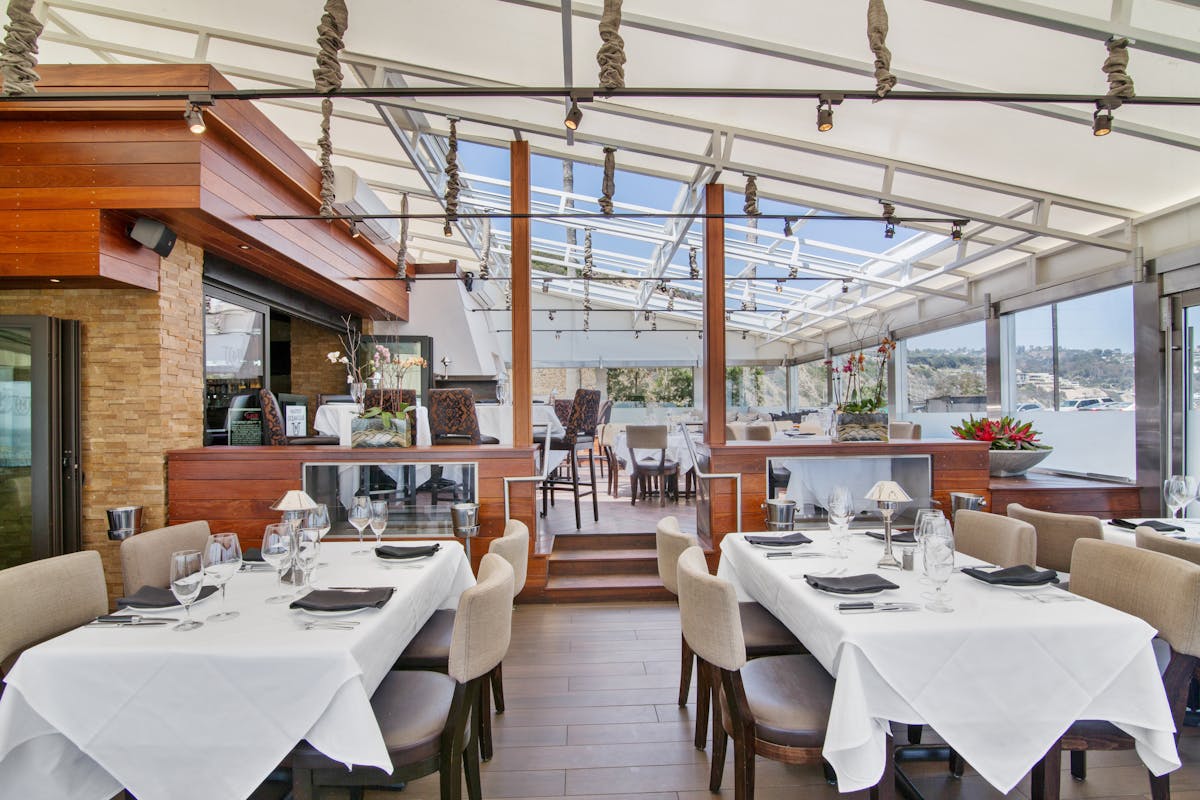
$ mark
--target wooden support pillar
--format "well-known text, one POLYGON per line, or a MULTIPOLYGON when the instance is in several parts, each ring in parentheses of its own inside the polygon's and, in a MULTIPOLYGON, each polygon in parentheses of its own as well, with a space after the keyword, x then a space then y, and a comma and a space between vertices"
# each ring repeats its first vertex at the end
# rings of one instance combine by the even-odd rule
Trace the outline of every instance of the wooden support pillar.
MULTIPOLYGON (((723 218, 706 218, 704 232, 704 294, 703 391, 705 406, 705 441, 712 446, 725 444, 726 391, 725 386, 726 360, 725 307, 725 224, 723 218)), ((724 214, 724 185, 710 182, 705 188, 705 209, 707 214, 724 214)))
MULTIPOLYGON (((513 446, 527 446, 532 444, 532 358, 531 335, 531 243, 530 222, 528 218, 514 217, 511 221, 511 342, 512 362, 513 446)), ((511 213, 516 214, 530 213, 530 154, 528 141, 513 141, 510 145, 510 169, 511 213)))

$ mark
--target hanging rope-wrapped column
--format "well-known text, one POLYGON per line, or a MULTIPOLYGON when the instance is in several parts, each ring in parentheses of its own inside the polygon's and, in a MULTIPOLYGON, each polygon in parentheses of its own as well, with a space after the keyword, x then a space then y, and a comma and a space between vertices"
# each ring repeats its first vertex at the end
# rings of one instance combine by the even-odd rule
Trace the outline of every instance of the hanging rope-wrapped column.
POLYGON ((744 203, 743 210, 746 215, 750 217, 755 217, 761 214, 758 205, 758 192, 755 174, 747 174, 744 195, 744 203))
POLYGON ((694 246, 689 248, 689 279, 694 280, 700 280, 700 271, 698 265, 698 249, 694 246))
POLYGON ((890 71, 892 53, 885 44, 889 26, 888 14, 883 0, 869 0, 867 15, 867 28, 869 45, 875 56, 875 69, 874 76, 877 82, 876 93, 881 100, 896 86, 897 79, 890 71))
POLYGON ((599 26, 599 30, 602 44, 596 56, 599 67, 599 85, 608 90, 624 88, 624 65, 626 61, 623 38, 619 34, 622 0, 605 0, 599 26))
MULTIPOLYGON (((483 236, 484 240, 483 251, 480 262, 480 267, 479 276, 480 280, 488 280, 490 276, 490 258, 492 246, 491 221, 487 218, 483 218, 483 236)), ((486 210, 490 213, 490 209, 486 210)))
POLYGON ((582 306, 584 311, 583 326, 584 333, 589 330, 591 305, 590 294, 590 283, 594 273, 592 234, 591 228, 585 231, 583 277, 583 299, 582 306))
POLYGON ((460 185, 458 161, 458 151, 457 122, 456 118, 449 118, 450 126, 445 171, 447 178, 444 196, 446 215, 443 232, 448 237, 453 235, 451 223, 457 220, 457 214, 459 202, 460 185))
POLYGON ((31 11, 35 0, 10 0, 8 7, 9 24, 5 27, 6 35, 0 50, 0 74, 4 80, 3 95, 20 95, 36 93, 36 86, 39 76, 36 71, 38 47, 38 39, 44 27, 31 11))
MULTIPOLYGON (((344 0, 326 0, 322 17, 318 29, 318 43, 317 66, 314 72, 315 89, 325 94, 341 89, 343 77, 338 54, 344 48, 344 35, 348 25, 348 11, 344 0)), ((320 194, 321 202, 320 213, 324 218, 333 216, 334 184, 334 172, 331 164, 332 146, 330 127, 333 106, 331 97, 322 98, 321 111, 321 135, 317 142, 320 154, 321 185, 320 194)))
POLYGON ((401 225, 396 263, 397 278, 404 278, 407 273, 406 262, 409 234, 409 198, 408 193, 403 193, 401 197, 401 225))
POLYGON ((1128 51, 1129 39, 1114 37, 1106 40, 1106 46, 1108 53, 1101 70, 1106 74, 1109 87, 1107 97, 1116 99, 1116 103, 1107 107, 1116 108, 1121 104, 1121 100, 1135 97, 1134 83, 1126 71, 1129 61, 1129 55, 1128 51))
POLYGON ((605 146, 603 150, 604 154, 604 161, 602 187, 602 196, 597 202, 602 212, 606 215, 613 215, 613 197, 615 193, 615 183, 614 179, 615 169, 615 148, 605 146))

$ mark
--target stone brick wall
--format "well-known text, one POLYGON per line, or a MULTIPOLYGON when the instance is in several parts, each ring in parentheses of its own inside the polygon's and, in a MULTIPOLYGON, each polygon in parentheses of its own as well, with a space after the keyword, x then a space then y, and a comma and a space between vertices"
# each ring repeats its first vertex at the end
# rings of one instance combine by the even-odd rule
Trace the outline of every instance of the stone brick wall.
POLYGON ((172 449, 199 446, 203 444, 203 321, 202 250, 179 240, 170 256, 161 260, 160 292, 131 289, 53 289, 0 291, 0 314, 44 315, 81 321, 81 406, 83 538, 85 548, 101 551, 111 596, 120 595, 122 585, 117 543, 108 541, 105 509, 118 505, 144 505, 144 526, 148 529, 166 525, 165 451, 172 449))
POLYGON ((294 317, 291 321, 291 389, 293 393, 306 395, 309 399, 308 416, 308 427, 310 432, 319 394, 348 394, 345 367, 329 363, 327 353, 344 349, 335 331, 294 317))

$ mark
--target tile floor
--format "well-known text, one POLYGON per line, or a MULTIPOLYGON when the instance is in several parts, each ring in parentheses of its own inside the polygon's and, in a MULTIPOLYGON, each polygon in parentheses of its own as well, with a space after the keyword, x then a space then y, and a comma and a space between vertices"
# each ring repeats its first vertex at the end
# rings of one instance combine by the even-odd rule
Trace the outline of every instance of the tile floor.
MULTIPOLYGON (((708 800, 708 753, 696 751, 691 742, 691 706, 682 709, 675 703, 679 665, 678 607, 668 603, 630 604, 524 605, 515 611, 512 645, 504 667, 508 711, 495 718, 496 756, 483 767, 484 797, 530 799, 571 797, 575 800, 708 800)), ((1134 753, 1090 754, 1088 780, 1082 784, 1063 778, 1064 799, 1139 798, 1148 796, 1146 773, 1134 753)), ((791 798, 834 800, 837 790, 825 784, 820 767, 791 767, 759 760, 756 800, 791 798)), ((907 765, 927 800, 991 800, 1000 794, 969 771, 961 781, 946 778, 943 765, 907 765)), ((1200 732, 1186 728, 1181 750, 1186 765, 1171 778, 1174 800, 1200 800, 1200 732)), ((410 784, 403 793, 367 792, 368 799, 438 800, 437 777, 433 776, 410 784)), ((722 797, 732 798, 730 764, 722 797)), ((1011 796, 1027 798, 1027 780, 1011 796)))

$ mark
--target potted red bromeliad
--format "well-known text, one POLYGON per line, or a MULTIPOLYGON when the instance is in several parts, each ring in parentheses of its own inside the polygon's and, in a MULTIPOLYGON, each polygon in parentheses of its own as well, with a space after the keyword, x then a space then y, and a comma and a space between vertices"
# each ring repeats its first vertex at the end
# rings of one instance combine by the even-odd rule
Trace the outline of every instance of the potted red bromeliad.
POLYGON ((1023 422, 1006 416, 998 420, 984 418, 977 420, 972 415, 959 425, 950 427, 956 437, 965 440, 986 441, 990 443, 990 475, 998 477, 1010 477, 1024 475, 1027 471, 1050 455, 1052 448, 1039 442, 1040 432, 1032 430, 1032 422, 1023 422))

